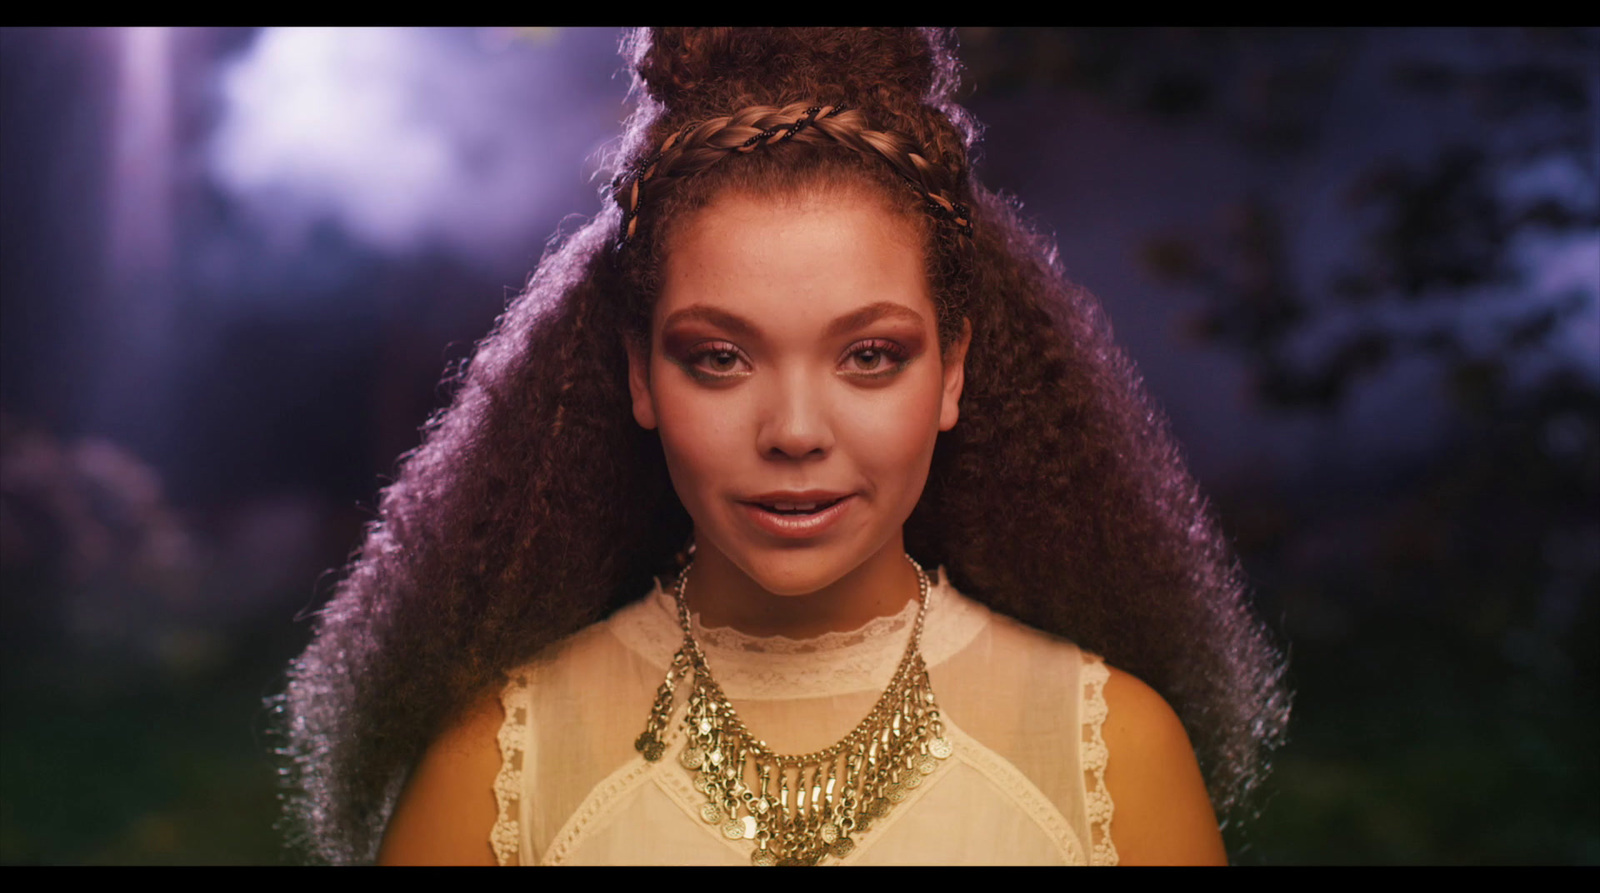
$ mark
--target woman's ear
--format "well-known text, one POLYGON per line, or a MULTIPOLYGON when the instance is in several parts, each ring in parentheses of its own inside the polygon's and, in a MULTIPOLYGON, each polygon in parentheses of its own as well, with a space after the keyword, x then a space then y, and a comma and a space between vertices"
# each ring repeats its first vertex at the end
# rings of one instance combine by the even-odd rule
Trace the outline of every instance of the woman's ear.
POLYGON ((964 364, 971 337, 971 328, 970 319, 963 318, 963 330, 943 358, 943 398, 941 408, 939 430, 947 431, 953 428, 959 417, 959 401, 964 385, 964 364))
POLYGON ((657 419, 650 387, 650 352, 648 344, 625 334, 623 339, 628 358, 629 374, 629 387, 632 398, 633 414, 638 424, 649 431, 657 428, 657 419))

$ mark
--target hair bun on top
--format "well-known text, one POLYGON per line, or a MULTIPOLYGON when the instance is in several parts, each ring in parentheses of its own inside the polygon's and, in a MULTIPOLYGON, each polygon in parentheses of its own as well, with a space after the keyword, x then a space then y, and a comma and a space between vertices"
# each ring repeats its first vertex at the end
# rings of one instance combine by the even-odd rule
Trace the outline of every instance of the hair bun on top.
POLYGON ((949 102, 959 77, 949 33, 928 29, 741 28, 712 28, 661 28, 637 33, 631 40, 628 53, 638 78, 650 96, 663 105, 668 118, 682 121, 719 116, 749 105, 780 105, 801 100, 898 110, 925 103, 940 106, 949 102))
POLYGON ((967 179, 968 153, 976 140, 977 126, 953 98, 961 78, 952 31, 926 28, 719 28, 643 28, 629 35, 622 50, 634 69, 636 82, 655 102, 640 104, 642 128, 628 151, 638 159, 648 157, 686 125, 723 118, 754 107, 843 106, 862 113, 868 129, 906 137, 919 155, 946 172, 939 183, 920 183, 927 190, 957 199, 967 179))

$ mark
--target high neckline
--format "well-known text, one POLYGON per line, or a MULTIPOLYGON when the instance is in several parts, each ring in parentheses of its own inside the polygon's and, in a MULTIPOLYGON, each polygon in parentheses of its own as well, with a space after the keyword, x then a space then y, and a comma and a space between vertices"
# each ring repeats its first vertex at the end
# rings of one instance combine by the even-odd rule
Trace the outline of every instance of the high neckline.
MULTIPOLYGON (((772 654, 794 654, 815 655, 841 651, 874 643, 908 628, 915 620, 920 604, 919 600, 912 599, 898 613, 872 618, 861 626, 851 630, 825 632, 816 636, 798 638, 781 635, 764 636, 747 633, 732 627, 706 627, 701 624, 699 612, 691 612, 690 619, 695 638, 708 651, 772 654)), ((929 598, 933 597, 931 580, 929 598)))
MULTIPOLYGON (((833 696, 879 690, 887 684, 905 651, 920 605, 914 598, 895 614, 876 617, 854 630, 827 632, 814 637, 757 636, 729 627, 706 628, 700 624, 698 614, 691 614, 692 631, 719 683, 731 698, 766 699, 833 696)), ((658 582, 648 601, 658 620, 670 622, 682 639, 674 596, 658 582)), ((929 618, 934 617, 945 600, 947 582, 941 569, 929 573, 929 618)))
MULTIPOLYGON (((717 681, 731 699, 781 700, 881 692, 892 676, 907 644, 914 612, 880 617, 853 631, 828 633, 814 639, 752 636, 733 632, 728 642, 714 628, 701 644, 717 681)), ((657 581, 646 597, 613 615, 605 626, 630 650, 644 661, 640 669, 649 677, 665 671, 684 639, 668 580, 657 581)), ((956 591, 942 567, 930 571, 929 609, 920 645, 926 664, 933 670, 964 647, 989 623, 989 609, 956 591)), ((696 625, 697 641, 704 631, 696 625)), ((905 611, 915 611, 914 601, 905 611)))

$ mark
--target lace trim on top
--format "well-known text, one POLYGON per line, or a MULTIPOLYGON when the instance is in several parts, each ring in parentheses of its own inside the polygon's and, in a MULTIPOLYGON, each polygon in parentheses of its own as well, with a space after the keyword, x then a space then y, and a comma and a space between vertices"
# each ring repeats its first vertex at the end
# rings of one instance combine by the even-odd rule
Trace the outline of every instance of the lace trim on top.
POLYGON ((521 799, 523 787, 523 766, 532 765, 526 750, 525 731, 528 717, 527 692, 527 677, 519 674, 511 678, 500 694, 504 717, 497 739, 501 755, 501 767, 494 784, 497 807, 497 819, 491 833, 491 843, 498 862, 502 866, 518 864, 521 835, 521 799))
MULTIPOLYGON (((745 699, 781 699, 837 696, 886 687, 900 661, 916 615, 917 603, 911 600, 898 614, 876 618, 856 630, 829 633, 810 639, 752 636, 727 627, 705 629, 692 614, 695 634, 715 672, 719 684, 729 697, 745 699), (898 647, 884 648, 884 638, 896 639, 898 647)), ((929 604, 921 651, 930 668, 963 649, 984 627, 986 618, 972 616, 988 610, 976 603, 950 597, 950 583, 940 567, 930 578, 929 604)), ((665 668, 682 643, 674 599, 658 584, 639 611, 621 611, 608 622, 615 634, 631 649, 665 668)))
POLYGON ((917 601, 913 598, 897 614, 878 617, 853 630, 825 633, 814 638, 794 639, 782 635, 767 637, 754 636, 730 627, 703 627, 697 613, 690 615, 695 634, 702 647, 731 652, 759 653, 768 658, 774 655, 813 655, 856 647, 878 640, 906 629, 915 619, 918 607, 917 601))
POLYGON ((1109 711, 1104 696, 1104 687, 1109 678, 1109 672, 1100 657, 1081 651, 1084 662, 1082 677, 1083 686, 1081 755, 1085 790, 1085 803, 1091 839, 1090 865, 1115 867, 1119 860, 1111 835, 1114 805, 1105 785, 1105 771, 1110 755, 1103 738, 1102 728, 1109 711))

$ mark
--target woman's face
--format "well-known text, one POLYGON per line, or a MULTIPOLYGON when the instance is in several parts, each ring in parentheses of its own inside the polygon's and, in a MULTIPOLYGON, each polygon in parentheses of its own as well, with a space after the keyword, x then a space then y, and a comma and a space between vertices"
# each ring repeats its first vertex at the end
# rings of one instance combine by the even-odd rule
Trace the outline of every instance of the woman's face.
POLYGON ((860 190, 834 190, 820 194, 772 195, 725 194, 684 222, 672 239, 652 324, 650 357, 629 346, 633 414, 641 426, 659 430, 673 485, 695 525, 697 555, 713 550, 770 594, 797 595, 819 591, 872 560, 902 562, 902 528, 924 489, 937 435, 957 423, 966 336, 942 360, 918 232, 860 190))

